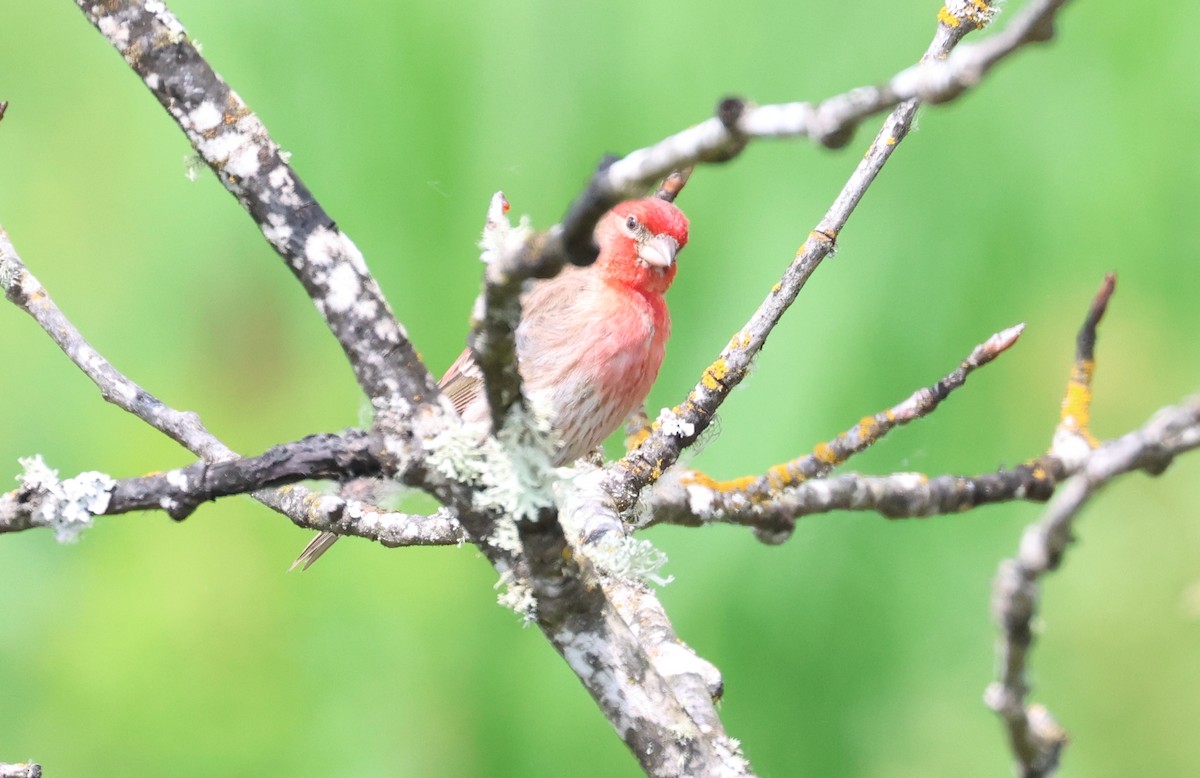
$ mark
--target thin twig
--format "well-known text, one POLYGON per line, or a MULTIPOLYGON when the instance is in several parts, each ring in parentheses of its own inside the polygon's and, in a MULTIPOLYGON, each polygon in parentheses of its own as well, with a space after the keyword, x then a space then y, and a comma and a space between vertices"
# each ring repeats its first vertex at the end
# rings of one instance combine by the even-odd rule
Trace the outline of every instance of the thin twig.
POLYGON ((39 281, 26 267, 4 229, 0 226, 0 285, 7 299, 34 319, 72 361, 97 387, 105 400, 134 415, 199 456, 211 461, 223 461, 237 456, 207 430, 197 414, 171 408, 120 372, 95 350, 59 308, 39 281))

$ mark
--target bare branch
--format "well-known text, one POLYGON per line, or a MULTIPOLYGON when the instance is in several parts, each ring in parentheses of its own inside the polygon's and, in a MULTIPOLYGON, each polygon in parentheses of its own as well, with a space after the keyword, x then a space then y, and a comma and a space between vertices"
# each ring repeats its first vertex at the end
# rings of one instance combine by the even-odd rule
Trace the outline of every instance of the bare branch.
POLYGON ((121 54, 179 126, 228 191, 238 199, 304 287, 345 352, 366 395, 373 399, 405 398, 409 403, 433 402, 438 396, 437 385, 417 356, 354 243, 340 231, 292 169, 260 120, 211 68, 195 48, 179 20, 160 1, 116 0, 102 4, 75 0, 85 15, 121 54))
POLYGON ((1037 579, 1058 567, 1071 539, 1074 519, 1089 499, 1113 478, 1133 470, 1143 470, 1152 475, 1160 475, 1178 454, 1200 447, 1200 395, 1159 411, 1143 428, 1103 445, 1088 455, 1084 466, 1061 486, 1039 521, 1024 532, 1017 557, 1002 561, 994 583, 993 615, 1002 632, 998 645, 998 680, 988 687, 984 701, 1005 720, 1020 775, 1029 778, 1051 775, 1056 769, 1059 753, 1067 738, 1043 706, 1027 706, 1025 700, 1030 690, 1025 670, 1033 637, 1032 623, 1038 600, 1037 579))
POLYGON ((96 384, 105 400, 136 416, 199 456, 211 460, 226 460, 237 456, 205 428, 197 414, 173 409, 122 374, 95 350, 58 307, 36 277, 28 271, 4 229, 0 226, 0 286, 8 299, 32 317, 74 363, 96 384))

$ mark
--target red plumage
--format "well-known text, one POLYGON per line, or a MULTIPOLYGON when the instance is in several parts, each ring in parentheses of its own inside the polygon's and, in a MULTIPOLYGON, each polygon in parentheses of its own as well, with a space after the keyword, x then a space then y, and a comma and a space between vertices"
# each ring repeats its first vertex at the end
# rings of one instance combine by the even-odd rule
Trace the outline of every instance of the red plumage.
MULTIPOLYGON (((671 326, 664 294, 676 274, 675 255, 688 241, 688 220, 675 205, 657 198, 626 201, 604 215, 596 227, 595 238, 600 250, 596 262, 588 268, 568 267, 553 278, 535 283, 523 298, 523 315, 516 333, 516 349, 525 391, 538 407, 548 409, 561 446, 554 463, 567 464, 592 450, 620 426, 626 416, 643 402, 659 372, 671 326)), ((466 422, 483 422, 490 416, 480 375, 468 349, 450 368, 440 383, 466 422)))

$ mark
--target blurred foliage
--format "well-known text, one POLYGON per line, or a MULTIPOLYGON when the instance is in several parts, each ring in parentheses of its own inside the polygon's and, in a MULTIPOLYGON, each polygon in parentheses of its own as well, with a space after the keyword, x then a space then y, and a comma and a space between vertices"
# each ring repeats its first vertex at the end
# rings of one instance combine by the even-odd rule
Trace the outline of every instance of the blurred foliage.
MULTIPOLYGON (((1018 347, 977 376, 932 418, 900 431, 853 465, 863 471, 979 472, 1034 455, 1048 443, 1078 324, 1105 270, 1120 273, 1119 289, 1100 333, 1095 432, 1116 436, 1200 386, 1196 205, 1200 82, 1195 43, 1200 5, 1071 3, 1053 44, 1025 51, 959 102, 930 110, 889 165, 723 415, 720 434, 693 461, 719 477, 763 470, 938 378, 990 333, 1021 320, 1030 326, 1018 347)), ((72 547, 38 531, 0 538, 0 760, 38 759, 51 775, 636 775, 636 765, 574 678, 538 633, 495 604, 493 572, 473 549, 389 550, 349 540, 307 574, 285 573, 307 536, 244 497, 205 507, 181 526, 155 514, 103 520, 72 547)), ((931 37, 936 4, 900 3, 605 3, 297 3, 176 0, 171 5, 212 63, 261 116, 327 209, 359 244, 430 368, 440 372, 459 351, 479 275, 475 245, 490 194, 499 188, 541 227, 556 221, 603 153, 628 151, 705 117, 728 92, 767 102, 820 98, 887 77, 915 60, 931 37)), ((256 228, 206 171, 195 184, 184 178, 187 144, 147 91, 70 3, 8 3, 0 33, 0 98, 12 101, 0 131, 0 223, 64 310, 114 364, 174 406, 196 410, 225 442, 248 454, 307 433, 359 424, 364 405, 337 346, 256 228)), ((724 720, 763 775, 882 776, 1007 775, 1003 732, 980 698, 993 668, 989 581, 1039 507, 1014 505, 919 522, 840 514, 804 520, 790 542, 774 549, 733 528, 653 530, 676 581, 661 592, 681 636, 725 672, 724 720)), ((1199 456, 1154 481, 1137 475, 1108 490, 1084 515, 1065 568, 1047 579, 1034 689, 1072 734, 1064 776, 1200 774, 1200 525, 1195 521, 1199 456)), ((700 170, 681 199, 694 230, 671 298, 676 330, 651 407, 675 403, 763 296, 844 182, 871 132, 870 125, 840 154, 793 142, 758 143, 733 164, 700 170)), ((15 476, 18 456, 39 452, 64 474, 98 468, 119 476, 183 465, 192 457, 107 404, 27 318, 0 308, 0 392, 5 404, 0 461, 15 476)))

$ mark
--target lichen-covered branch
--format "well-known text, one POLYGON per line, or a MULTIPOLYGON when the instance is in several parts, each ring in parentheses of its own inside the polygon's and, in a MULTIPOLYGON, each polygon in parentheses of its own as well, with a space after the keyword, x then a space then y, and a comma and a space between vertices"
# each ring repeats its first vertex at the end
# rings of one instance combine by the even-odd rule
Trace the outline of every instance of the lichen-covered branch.
POLYGON ((515 227, 507 220, 509 205, 502 192, 496 192, 490 202, 481 245, 483 252, 481 258, 485 264, 484 287, 475 305, 469 343, 477 366, 481 372, 494 432, 502 428, 512 406, 521 400, 521 377, 517 367, 515 333, 521 312, 520 296, 522 289, 521 279, 510 277, 502 271, 509 263, 508 258, 521 251, 531 231, 523 221, 515 227))
POLYGON ((180 127, 192 145, 230 193, 237 198, 304 287, 345 352, 363 391, 372 399, 391 400, 400 396, 413 404, 433 401, 438 395, 435 382, 417 356, 354 243, 336 225, 297 176, 259 118, 204 60, 180 23, 161 0, 75 0, 89 20, 119 52, 180 127))
POLYGON ((340 480, 397 473, 390 465, 396 463, 385 443, 376 437, 360 432, 349 432, 343 435, 314 435, 292 443, 278 445, 259 456, 212 463, 201 461, 186 467, 139 477, 116 480, 102 473, 88 472, 62 482, 38 457, 25 460, 26 470, 20 488, 0 496, 0 533, 68 522, 86 526, 94 516, 160 509, 178 521, 186 518, 202 503, 226 496, 250 493, 270 487, 314 478, 340 480))
MULTIPOLYGON (((995 334, 974 349, 956 369, 931 386, 922 388, 897 405, 865 418, 835 439, 817 445, 811 453, 771 468, 765 474, 718 481, 696 471, 673 472, 664 477, 670 481, 650 499, 655 509, 648 513, 648 524, 668 522, 695 525, 716 521, 749 524, 760 530, 760 537, 770 537, 772 542, 782 542, 784 528, 789 534, 797 515, 787 516, 780 509, 799 507, 790 494, 801 485, 824 477, 836 467, 880 440, 893 429, 932 413, 951 392, 964 385, 967 378, 974 370, 987 364, 1015 344, 1024 326, 1018 325, 995 334)), ((874 508, 879 509, 896 499, 898 490, 902 485, 925 484, 910 478, 889 477, 883 488, 867 489, 867 493, 875 495, 874 508)), ((848 503, 862 484, 848 481, 843 484, 851 489, 840 492, 848 503)), ((810 493, 824 494, 823 486, 814 486, 810 493)), ((947 496, 962 494, 961 489, 952 489, 947 496)))
MULTIPOLYGON (((80 332, 57 306, 49 293, 24 264, 4 229, 0 226, 0 285, 7 299, 31 316, 85 375, 95 384, 105 399, 149 424, 209 463, 226 462, 237 459, 238 455, 226 446, 205 427, 197 414, 172 408, 123 374, 89 344, 80 332)), ((386 545, 424 545, 460 542, 461 530, 452 519, 395 514, 358 500, 342 500, 313 492, 302 485, 288 486, 286 497, 270 489, 252 494, 260 502, 287 515, 298 525, 320 530, 336 525, 346 533, 375 539, 386 545)), ((21 529, 39 525, 13 523, 12 528, 21 529)))

